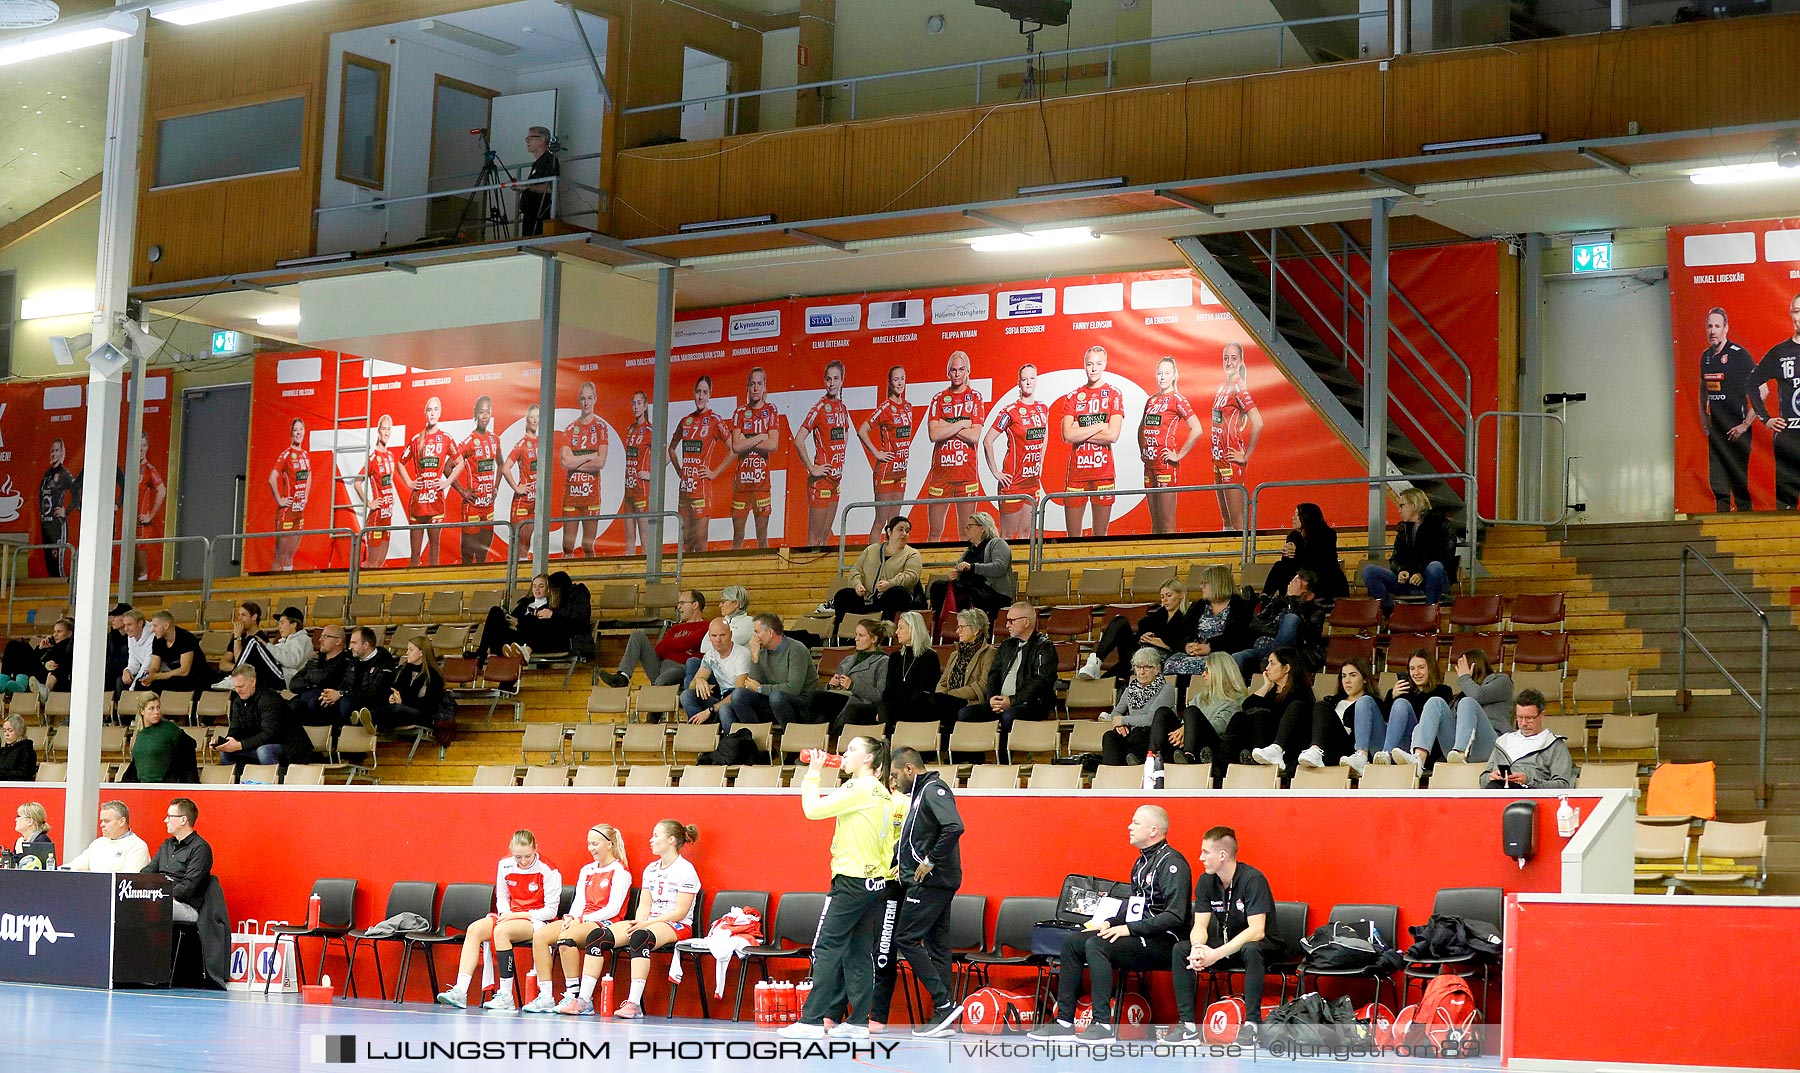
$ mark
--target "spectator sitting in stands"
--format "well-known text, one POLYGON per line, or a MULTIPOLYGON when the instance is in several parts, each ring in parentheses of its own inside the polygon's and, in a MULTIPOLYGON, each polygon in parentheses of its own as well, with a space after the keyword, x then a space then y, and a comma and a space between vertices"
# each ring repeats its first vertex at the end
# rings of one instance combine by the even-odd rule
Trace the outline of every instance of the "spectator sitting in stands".
POLYGON ((1226 749, 1224 740, 1232 721, 1241 711, 1248 691, 1235 659, 1225 652, 1215 651, 1205 656, 1195 698, 1177 723, 1173 707, 1158 709, 1152 722, 1151 737, 1164 764, 1174 763, 1176 749, 1184 752, 1193 763, 1211 763, 1214 785, 1222 780, 1235 755, 1226 749))
MULTIPOLYGON (((1361 657, 1353 657, 1339 670, 1340 691, 1330 700, 1336 716, 1349 727, 1349 753, 1343 757, 1345 763, 1359 779, 1372 758, 1379 758, 1378 763, 1387 760, 1384 750, 1387 746, 1387 718, 1382 704, 1375 692, 1377 685, 1370 664, 1361 657)), ((1326 766, 1322 755, 1328 753, 1316 728, 1313 745, 1320 747, 1319 757, 1303 753, 1298 762, 1306 766, 1326 766)))
MULTIPOLYGON (((595 643, 591 606, 591 594, 587 585, 575 581, 564 571, 556 571, 549 576, 550 607, 554 613, 552 621, 560 626, 565 638, 564 645, 571 655, 578 658, 591 658, 595 643)), ((538 650, 544 652, 559 650, 547 647, 538 650)), ((529 651, 520 654, 529 659, 529 651)))
POLYGON ((203 653, 197 639, 193 633, 175 624, 172 614, 165 609, 157 612, 150 618, 155 639, 152 644, 149 670, 140 680, 144 687, 158 693, 167 690, 199 692, 208 685, 203 653))
POLYGON ((1409 595, 1423 592, 1431 605, 1440 605, 1444 593, 1456 582, 1458 564, 1455 533, 1441 513, 1433 510, 1428 495, 1416 488, 1410 488, 1398 495, 1400 520, 1395 530, 1392 552, 1387 567, 1371 562, 1362 567, 1361 576, 1370 596, 1381 601, 1385 613, 1394 607, 1394 594, 1409 595))
POLYGON ((1284 712, 1273 743, 1253 751, 1252 758, 1259 763, 1280 768, 1291 778, 1295 765, 1314 768, 1332 766, 1361 743, 1364 749, 1362 763, 1350 762, 1359 775, 1367 760, 1367 741, 1384 733, 1379 702, 1369 693, 1372 686, 1369 663, 1361 657, 1352 657, 1341 666, 1338 677, 1340 688, 1332 696, 1315 701, 1308 719, 1301 719, 1291 706, 1284 712))
POLYGON ((1229 566, 1217 564, 1204 568, 1201 575, 1201 599, 1188 606, 1189 637, 1178 652, 1165 662, 1164 674, 1191 675, 1201 673, 1208 666, 1210 655, 1216 652, 1229 654, 1245 650, 1253 644, 1250 628, 1254 612, 1251 602, 1236 591, 1235 579, 1229 566))
POLYGON ((433 726, 437 721, 445 693, 445 684, 436 657, 421 639, 415 638, 407 642, 385 703, 377 707, 361 709, 358 714, 365 728, 373 733, 405 726, 433 726))
POLYGON ((1099 717, 1110 721, 1112 730, 1103 737, 1102 763, 1110 765, 1142 764, 1154 738, 1152 725, 1156 712, 1172 710, 1176 703, 1174 684, 1162 673, 1165 653, 1156 647, 1144 646, 1131 656, 1132 679, 1126 686, 1112 711, 1099 717))
POLYGON ((636 630, 628 637, 617 671, 600 676, 608 685, 618 688, 628 687, 634 671, 641 666, 650 682, 656 685, 675 685, 683 682, 689 660, 698 658, 709 626, 704 615, 706 597, 696 588, 681 591, 677 598, 677 619, 667 627, 659 637, 654 637, 649 630, 636 630))
POLYGON ((991 663, 986 689, 987 703, 970 703, 956 714, 957 722, 988 722, 998 720, 1002 734, 1008 733, 1015 719, 1040 720, 1051 718, 1055 707, 1058 658, 1050 637, 1036 630, 1037 612, 1033 605, 1021 601, 1010 606, 1006 625, 1010 637, 1000 645, 991 663))
POLYGON ((372 628, 358 625, 350 633, 350 660, 341 690, 336 690, 337 698, 333 725, 340 727, 351 719, 358 709, 372 709, 388 701, 398 667, 396 658, 380 645, 378 636, 372 628))
MULTIPOLYGON (((740 585, 728 585, 721 590, 718 607, 718 617, 725 621, 730 632, 734 646, 748 648, 754 627, 753 617, 748 613, 750 598, 746 589, 740 585)), ((704 658, 715 653, 712 647, 710 628, 707 635, 701 642, 699 657, 689 657, 684 673, 683 684, 684 690, 690 686, 704 658)))
POLYGON ((529 660, 533 652, 584 654, 592 649, 592 626, 590 596, 586 586, 574 583, 564 571, 532 577, 530 593, 520 599, 510 615, 498 606, 489 609, 477 658, 485 660, 489 654, 502 653, 529 660))
POLYGON ((63 866, 66 870, 118 873, 125 872, 140 873, 149 861, 149 850, 143 840, 131 832, 128 807, 122 801, 110 800, 102 803, 99 812, 99 834, 80 855, 63 866))
POLYGON ((72 662, 73 623, 69 618, 57 619, 49 634, 38 637, 33 643, 18 639, 7 641, 0 664, 6 678, 5 690, 11 692, 24 692, 28 689, 36 690, 41 699, 48 691, 67 691, 67 684, 60 690, 46 690, 45 685, 58 675, 47 664, 53 662, 62 668, 61 678, 66 682, 72 662))
POLYGON ((1252 622, 1251 632, 1257 638, 1250 647, 1236 654, 1241 672, 1247 679, 1268 654, 1280 648, 1295 648, 1314 666, 1322 664, 1324 654, 1323 631, 1328 609, 1316 597, 1318 578, 1309 568, 1300 568, 1286 583, 1285 595, 1268 599, 1252 622))
POLYGON ((0 782, 34 782, 39 765, 34 744, 27 735, 25 722, 18 714, 10 714, 0 724, 0 782))
MULTIPOLYGON (((252 655, 260 643, 262 608, 258 602, 246 600, 235 607, 228 650, 218 659, 218 666, 226 675, 214 685, 214 689, 232 689, 229 671, 252 655)), ((259 661, 259 670, 265 680, 275 669, 272 660, 265 657, 259 661)))
POLYGON ((1564 738, 1543 728, 1543 716, 1546 699, 1540 691, 1528 688, 1520 691, 1515 704, 1514 717, 1516 729, 1500 736, 1493 746, 1490 759, 1482 778, 1482 786, 1490 788, 1563 789, 1574 785, 1575 773, 1572 758, 1564 738))
POLYGON ((1096 647, 1077 674, 1082 678, 1097 679, 1106 674, 1119 678, 1127 677, 1127 661, 1135 659, 1136 653, 1144 647, 1156 648, 1165 659, 1173 652, 1183 652, 1192 634, 1192 625, 1185 586, 1179 580, 1171 579, 1159 589, 1157 604, 1146 611, 1135 627, 1123 614, 1116 614, 1107 624, 1096 647), (1103 669, 1104 660, 1116 651, 1119 658, 1110 671, 1103 669))
POLYGON ((262 688, 259 683, 260 673, 254 665, 245 663, 234 668, 230 675, 233 695, 225 738, 213 742, 222 762, 239 768, 248 763, 265 764, 308 763, 312 755, 310 740, 302 727, 291 719, 276 687, 262 688))
POLYGON ((1447 705, 1452 698, 1451 688, 1441 682, 1437 663, 1428 649, 1418 649, 1408 659, 1406 673, 1400 676, 1385 698, 1387 722, 1382 750, 1371 758, 1376 763, 1409 762, 1411 744, 1423 710, 1434 699, 1447 705))
POLYGON ((148 673, 155 637, 153 629, 141 611, 130 609, 121 615, 123 633, 127 647, 126 663, 116 681, 118 688, 139 688, 141 679, 148 673))
POLYGON ((1337 533, 1326 521, 1320 507, 1313 502, 1298 504, 1293 516, 1292 529, 1284 542, 1283 557, 1272 565, 1263 588, 1264 596, 1274 596, 1288 591, 1288 584, 1294 574, 1301 570, 1311 570, 1315 576, 1314 592, 1321 601, 1329 602, 1348 593, 1348 583, 1338 558, 1337 533))
POLYGON ((48 644, 40 644, 38 655, 42 671, 36 676, 39 696, 46 699, 50 693, 70 693, 73 669, 73 640, 75 623, 72 618, 64 617, 53 622, 50 636, 43 639, 48 644))
POLYGON ((510 614, 498 604, 489 608, 482 631, 482 641, 476 657, 483 662, 490 655, 502 653, 515 646, 543 648, 538 638, 540 631, 547 632, 553 613, 550 606, 549 574, 541 573, 532 576, 528 594, 520 598, 510 614))
POLYGON ((339 699, 352 659, 346 648, 346 628, 332 623, 323 627, 319 636, 316 656, 293 677, 291 688, 295 694, 291 704, 304 726, 330 725, 341 726, 344 720, 340 716, 339 699))
MULTIPOLYGON (((255 602, 247 601, 238 607, 235 617, 231 651, 219 661, 228 668, 248 661, 258 667, 260 680, 266 683, 280 682, 279 688, 286 689, 294 677, 313 656, 313 643, 303 629, 304 614, 298 607, 288 606, 277 617, 277 640, 271 644, 260 637, 261 608, 255 602)), ((229 675, 213 688, 230 688, 229 675)))
POLYGON ((845 724, 870 725, 881 721, 878 706, 886 690, 889 659, 882 646, 888 635, 888 624, 876 618, 866 618, 856 624, 853 634, 853 650, 842 658, 826 684, 827 688, 813 693, 805 716, 790 718, 790 722, 819 723, 832 722, 834 734, 841 732, 845 724))
POLYGON ((791 722, 804 721, 813 693, 817 691, 818 681, 810 650, 798 641, 785 636, 782 621, 778 616, 766 612, 756 615, 749 651, 753 662, 750 673, 739 677, 731 703, 731 721, 735 723, 756 723, 773 722, 778 730, 791 722))
POLYGON ((930 600, 934 613, 934 637, 941 626, 947 594, 953 594, 957 610, 974 606, 984 611, 991 621, 996 613, 1014 600, 1017 590, 1010 547, 1000 536, 992 516, 987 511, 975 511, 965 523, 963 533, 969 544, 947 581, 934 581, 930 588, 930 600))
POLYGON ((690 723, 703 723, 717 717, 724 732, 729 732, 731 712, 730 702, 739 679, 751 673, 752 665, 749 646, 735 643, 731 627, 724 618, 715 618, 708 625, 708 644, 710 651, 680 696, 680 703, 690 723))
POLYGON ((131 759, 127 777, 121 781, 145 783, 169 783, 198 780, 195 742, 174 722, 163 718, 160 698, 153 696, 144 701, 140 713, 142 725, 131 739, 131 759))
POLYGON ((129 656, 129 646, 125 626, 128 613, 132 610, 129 604, 119 603, 109 610, 104 669, 105 681, 112 683, 112 690, 116 694, 119 688, 119 682, 126 668, 129 656))
POLYGON ((875 615, 891 621, 901 613, 922 604, 918 592, 922 571, 921 554, 908 543, 913 524, 903 513, 889 519, 885 526, 885 540, 868 544, 846 578, 849 584, 835 593, 829 605, 834 615, 831 636, 837 638, 846 615, 875 615))
POLYGON ((877 713, 890 739, 896 723, 909 716, 932 718, 929 707, 930 699, 940 679, 940 665, 937 653, 930 643, 924 616, 919 611, 906 611, 899 616, 894 625, 896 649, 889 653, 885 687, 877 713))
MULTIPOLYGON (((1410 762, 1421 774, 1434 756, 1453 763, 1485 763, 1500 732, 1505 730, 1513 699, 1513 683, 1507 675, 1493 672, 1485 653, 1476 650, 1459 655, 1455 665, 1461 697, 1456 700, 1454 713, 1447 699, 1435 697, 1422 704, 1417 726, 1411 730, 1411 752, 1397 748, 1392 754, 1395 762, 1410 762)), ((1390 736, 1393 722, 1390 716, 1390 736)))
POLYGON ((1245 698, 1243 709, 1228 726, 1225 738, 1225 750, 1228 759, 1234 761, 1248 748, 1253 759, 1266 763, 1258 754, 1263 747, 1274 742, 1280 726, 1290 720, 1303 727, 1310 718, 1315 699, 1309 682, 1307 665, 1299 652, 1292 648, 1280 647, 1267 655, 1263 670, 1263 682, 1245 698))
POLYGON ((925 703, 923 715, 927 715, 946 727, 953 725, 959 713, 970 704, 985 707, 990 696, 986 690, 996 649, 990 642, 990 622, 987 613, 978 608, 964 608, 956 613, 956 646, 925 703))

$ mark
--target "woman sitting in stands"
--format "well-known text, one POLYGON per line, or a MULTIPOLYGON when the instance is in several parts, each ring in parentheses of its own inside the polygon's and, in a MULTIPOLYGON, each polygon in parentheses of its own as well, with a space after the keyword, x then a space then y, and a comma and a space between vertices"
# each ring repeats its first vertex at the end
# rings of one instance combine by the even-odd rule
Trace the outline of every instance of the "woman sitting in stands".
MULTIPOLYGON (((1421 775, 1434 757, 1453 763, 1486 764, 1498 735, 1511 730, 1514 686, 1509 676, 1494 671, 1484 651, 1472 650, 1458 656, 1453 669, 1458 676, 1457 685, 1460 695, 1453 710, 1447 698, 1434 698, 1424 703, 1416 727, 1411 728, 1410 750, 1397 744, 1390 753, 1395 763, 1411 763, 1421 775)), ((1393 720, 1390 716, 1390 738, 1393 720)))
POLYGON ((1371 757, 1374 763, 1406 762, 1421 713, 1434 699, 1448 705, 1452 697, 1450 688, 1441 681, 1437 664, 1431 651, 1419 648, 1409 657, 1406 672, 1389 691, 1386 698, 1387 722, 1381 750, 1371 757))
POLYGON ((1240 712, 1248 692, 1236 660, 1223 651, 1215 651, 1201 659, 1200 677, 1193 699, 1178 722, 1173 707, 1158 709, 1152 723, 1151 737, 1164 764, 1174 763, 1178 749, 1193 763, 1211 763, 1214 785, 1221 781, 1234 757, 1228 754, 1223 742, 1231 722, 1240 712))
POLYGON ((358 715, 370 714, 364 726, 371 734, 400 727, 424 726, 431 727, 437 722, 446 687, 436 656, 420 638, 407 641, 386 705, 373 710, 363 709, 358 715))
POLYGON ((15 852, 21 852, 28 846, 49 846, 54 844, 50 834, 50 825, 45 808, 39 802, 24 802, 18 806, 15 821, 15 831, 19 834, 13 847, 15 852))
POLYGON ((0 725, 0 781, 34 782, 39 765, 34 744, 27 735, 27 729, 23 719, 18 714, 7 715, 0 725))
POLYGON ((1287 585, 1297 571, 1303 568, 1312 570, 1320 581, 1313 594, 1320 600, 1329 601, 1348 594, 1348 582, 1338 558, 1337 533, 1326 521, 1317 503, 1303 502, 1296 507, 1292 521, 1293 528, 1287 536, 1282 558, 1273 564, 1263 587, 1264 596, 1276 596, 1286 592, 1287 585))
POLYGON ((919 717, 929 711, 930 699, 940 678, 940 663, 937 651, 932 647, 923 615, 917 611, 907 611, 900 615, 894 626, 895 651, 889 653, 885 690, 877 711, 890 739, 897 722, 910 717, 919 717))
POLYGON ((562 883, 559 871, 539 856, 534 833, 522 829, 511 835, 509 855, 499 861, 496 880, 496 911, 472 923, 465 934, 455 983, 436 997, 438 1003, 466 1009, 468 990, 484 943, 492 942, 499 986, 494 996, 483 1005, 484 1009, 510 1011, 517 1008, 514 990, 515 967, 512 949, 515 944, 531 942, 536 931, 557 917, 562 883))
POLYGON ((1166 678, 1163 672, 1165 653, 1156 647, 1146 646, 1135 651, 1130 662, 1132 677, 1111 712, 1100 717, 1111 721, 1111 729, 1102 740, 1102 763, 1110 765, 1141 764, 1153 745, 1153 722, 1158 711, 1171 711, 1176 703, 1174 683, 1166 678))
POLYGON ((964 608, 956 613, 956 644, 922 712, 902 714, 906 721, 923 721, 928 718, 941 724, 952 723, 963 707, 988 701, 987 684, 996 649, 990 642, 990 620, 987 613, 978 608, 964 608))
POLYGON ((1185 586, 1179 580, 1171 579, 1159 588, 1157 604, 1146 611, 1135 628, 1123 614, 1116 614, 1103 631, 1097 646, 1078 673, 1082 678, 1097 679, 1106 674, 1121 678, 1136 673, 1127 666, 1134 667, 1136 654, 1144 647, 1156 649, 1165 660, 1172 653, 1184 651, 1191 635, 1191 618, 1185 586), (1113 652, 1118 652, 1118 661, 1110 671, 1104 670, 1103 663, 1113 652))
POLYGON ((1456 535, 1445 517, 1434 510, 1427 493, 1410 487, 1398 495, 1400 522, 1396 525, 1389 565, 1367 564, 1361 569, 1361 578, 1371 597, 1381 601, 1384 612, 1391 612, 1394 606, 1394 594, 1413 595, 1423 593, 1430 604, 1441 604, 1443 595, 1456 581, 1458 567, 1456 535))
POLYGON ((812 693, 807 720, 789 720, 816 723, 833 722, 833 734, 840 731, 845 723, 872 724, 879 721, 878 706, 885 693, 889 660, 882 647, 887 635, 888 625, 879 619, 865 618, 856 625, 853 635, 853 650, 843 656, 827 682, 827 688, 812 693))
POLYGON ((500 606, 491 607, 487 614, 477 658, 484 661, 490 654, 514 654, 513 649, 559 650, 554 646, 545 648, 544 641, 551 636, 554 613, 551 603, 549 574, 537 574, 531 579, 529 593, 521 598, 510 613, 500 606))
POLYGON ((1360 775, 1368 758, 1369 740, 1381 738, 1385 731, 1380 705, 1371 692, 1374 687, 1369 662, 1361 657, 1352 657, 1341 666, 1338 677, 1340 689, 1333 695, 1315 702, 1309 720, 1289 719, 1285 713, 1272 744, 1252 751, 1254 761, 1282 769, 1291 778, 1294 769, 1287 760, 1291 754, 1297 766, 1316 768, 1332 766, 1349 753, 1349 765, 1360 775), (1362 750, 1360 763, 1355 759, 1357 747, 1362 750))
POLYGON ((1289 720, 1305 726, 1315 702, 1304 661, 1295 649, 1282 647, 1268 654, 1262 674, 1264 681, 1245 698, 1242 711, 1229 723, 1225 739, 1225 749, 1228 759, 1235 761, 1246 750, 1256 750, 1275 741, 1280 726, 1289 720))
POLYGON ((656 858, 644 870, 636 919, 614 923, 596 930, 585 949, 590 959, 599 962, 617 946, 623 945, 630 959, 631 982, 628 998, 619 1004, 613 1016, 632 1020, 642 1016, 641 1004, 650 968, 650 953, 694 936, 700 880, 692 864, 681 856, 681 848, 697 840, 698 828, 669 818, 655 824, 649 845, 656 858))
POLYGON ((992 515, 985 511, 976 511, 963 526, 968 546, 954 568, 949 580, 932 582, 929 599, 934 612, 934 629, 941 626, 947 595, 953 595, 957 610, 971 607, 983 610, 991 621, 997 611, 1011 605, 1017 592, 1017 582, 1013 573, 1011 548, 1000 536, 992 515))
POLYGON ((522 1012, 579 1015, 593 1012, 592 1000, 594 987, 604 968, 604 958, 583 958, 587 944, 597 931, 617 921, 624 912, 632 883, 621 833, 610 824, 601 823, 589 828, 585 839, 593 861, 583 866, 577 878, 575 900, 567 915, 538 929, 531 941, 539 988, 538 996, 521 1008, 522 1012), (559 950, 566 990, 559 1006, 552 991, 552 954, 559 950))
MULTIPOLYGON (((1231 654, 1248 649, 1254 642, 1250 629, 1253 610, 1250 601, 1236 591, 1235 578, 1229 566, 1215 563, 1201 572, 1201 599, 1189 605, 1187 615, 1191 635, 1182 650, 1165 663, 1164 674, 1191 675, 1204 672, 1213 653, 1231 654)), ((1242 682, 1241 670, 1236 679, 1242 682)))
POLYGON ((922 604, 918 590, 922 574, 921 554, 908 543, 912 528, 910 520, 903 515, 895 515, 884 526, 885 539, 869 544, 859 556, 847 579, 849 584, 835 593, 829 604, 834 615, 831 636, 837 639, 842 622, 847 615, 874 615, 891 621, 901 613, 922 604))

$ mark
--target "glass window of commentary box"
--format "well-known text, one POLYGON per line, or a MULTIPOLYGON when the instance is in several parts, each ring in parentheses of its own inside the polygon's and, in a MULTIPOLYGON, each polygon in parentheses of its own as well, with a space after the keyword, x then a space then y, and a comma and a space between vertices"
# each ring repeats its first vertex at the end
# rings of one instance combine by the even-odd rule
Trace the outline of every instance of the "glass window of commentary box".
POLYGON ((343 60, 337 152, 337 176, 339 180, 375 189, 384 187, 390 67, 386 64, 346 52, 343 60))
POLYGON ((154 188, 158 188, 299 169, 302 157, 306 101, 301 96, 267 102, 170 118, 157 122, 154 188))

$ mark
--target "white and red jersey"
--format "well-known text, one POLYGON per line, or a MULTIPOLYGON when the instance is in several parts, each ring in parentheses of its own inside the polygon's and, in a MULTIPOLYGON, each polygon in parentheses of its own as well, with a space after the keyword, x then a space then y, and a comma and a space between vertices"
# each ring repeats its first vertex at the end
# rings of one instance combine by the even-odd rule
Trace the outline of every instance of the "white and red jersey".
POLYGON ((1012 476, 1015 485, 1029 486, 1037 483, 1041 477, 1043 460, 1049 429, 1049 407, 1041 402, 1016 400, 1003 408, 996 414, 993 427, 1007 435, 1007 447, 1004 471, 1012 476))
POLYGON ((370 512, 391 512, 395 504, 395 464, 391 451, 386 448, 377 447, 371 450, 365 471, 370 483, 369 500, 368 505, 370 512))
MULTIPOLYGON (((932 471, 941 480, 973 482, 979 480, 975 447, 957 435, 934 444, 932 471)), ((928 420, 951 421, 968 418, 972 429, 980 425, 986 414, 984 399, 971 386, 959 392, 947 388, 935 395, 928 407, 928 420)))
POLYGON ((842 400, 828 395, 813 406, 802 423, 801 430, 811 432, 813 447, 813 464, 823 469, 826 477, 835 480, 842 479, 851 422, 849 412, 842 400))
POLYGON ((310 455, 302 448, 289 446, 279 455, 275 464, 278 485, 284 497, 289 499, 292 505, 284 509, 296 514, 304 511, 310 490, 311 466, 310 455))
POLYGON ((464 485, 474 493, 467 505, 479 508, 492 507, 498 484, 500 443, 497 435, 491 432, 473 432, 459 447, 459 453, 465 464, 463 474, 464 485))
POLYGON ((165 488, 163 480, 155 467, 146 460, 141 463, 140 477, 138 486, 137 509, 140 515, 148 511, 158 492, 165 488))
MULTIPOLYGON (((761 449, 751 449, 738 457, 733 487, 745 490, 765 490, 769 488, 769 452, 761 449)), ((740 406, 734 414, 732 424, 736 431, 747 438, 763 435, 778 428, 780 418, 775 408, 766 402, 759 407, 740 406)))
POLYGON ((520 486, 514 500, 534 501, 536 495, 537 473, 537 454, 538 442, 536 436, 522 436, 507 457, 507 465, 518 467, 520 486))
MULTIPOLYGON (((579 464, 596 455, 605 439, 605 426, 596 414, 585 418, 578 417, 565 428, 566 446, 579 464)), ((566 493, 570 498, 587 499, 596 496, 599 486, 599 472, 571 469, 565 473, 566 493)))
POLYGON ((695 924, 699 908, 700 880, 692 864, 684 858, 677 856, 665 870, 660 860, 654 861, 645 868, 640 885, 642 893, 641 906, 648 905, 648 911, 640 909, 638 919, 661 917, 674 912, 679 895, 694 894, 693 902, 684 921, 691 927, 695 924))
MULTIPOLYGON (((1116 388, 1104 383, 1096 387, 1084 386, 1064 396, 1059 402, 1059 418, 1073 418, 1077 426, 1082 429, 1106 424, 1113 415, 1124 416, 1123 394, 1116 388)), ((1115 477, 1114 455, 1110 444, 1088 442, 1072 445, 1068 466, 1068 477, 1072 480, 1109 480, 1115 477)))
POLYGON ((625 465, 624 484, 626 488, 640 488, 648 485, 651 476, 652 456, 652 426, 648 420, 637 420, 629 426, 623 438, 625 465))
POLYGON ((631 879, 628 869, 616 859, 604 867, 591 861, 582 868, 578 876, 576 900, 570 912, 580 920, 596 923, 610 923, 619 920, 624 911, 631 885, 631 879))
POLYGON ((878 450, 889 452, 894 456, 888 461, 875 461, 874 478, 878 483, 894 483, 903 481, 907 474, 908 455, 914 432, 912 407, 905 399, 887 396, 869 419, 872 438, 878 450))
POLYGON ((1230 454, 1244 449, 1242 433, 1248 422, 1248 413, 1256 407, 1244 382, 1227 382, 1217 390, 1213 404, 1210 448, 1213 462, 1222 463, 1228 461, 1230 454))
POLYGON ((414 518, 442 515, 445 507, 442 493, 438 485, 456 458, 458 449, 453 439, 439 427, 418 433, 408 444, 401 462, 411 467, 415 485, 411 499, 410 512, 414 518))
POLYGON ((556 918, 561 894, 561 876, 556 868, 540 856, 529 867, 520 868, 512 856, 508 855, 499 861, 496 883, 496 910, 498 914, 527 913, 535 925, 541 926, 556 918))
POLYGON ((716 448, 729 449, 729 435, 727 423, 711 410, 701 410, 689 414, 678 423, 674 439, 677 446, 680 463, 680 495, 694 499, 706 495, 710 468, 708 458, 714 454, 716 448))
POLYGON ((1161 462, 1167 452, 1178 449, 1181 432, 1190 417, 1194 416, 1194 409, 1186 398, 1179 393, 1171 391, 1154 395, 1147 401, 1139 432, 1141 456, 1146 462, 1161 462))

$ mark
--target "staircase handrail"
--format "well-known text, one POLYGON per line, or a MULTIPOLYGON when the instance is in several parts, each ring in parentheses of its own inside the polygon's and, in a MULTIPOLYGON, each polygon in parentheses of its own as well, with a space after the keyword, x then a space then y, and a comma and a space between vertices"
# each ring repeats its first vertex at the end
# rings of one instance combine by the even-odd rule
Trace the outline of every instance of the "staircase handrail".
POLYGON ((1690 640, 1742 697, 1756 710, 1759 720, 1758 780, 1756 789, 1758 808, 1766 808, 1769 795, 1767 772, 1768 756, 1768 693, 1770 626, 1768 614, 1714 565, 1707 555, 1693 544, 1684 544, 1679 579, 1679 596, 1678 695, 1683 709, 1687 707, 1689 696, 1687 689, 1687 647, 1690 640), (1709 572, 1756 617, 1760 630, 1759 693, 1755 697, 1688 626, 1688 564, 1690 560, 1698 561, 1709 572))

